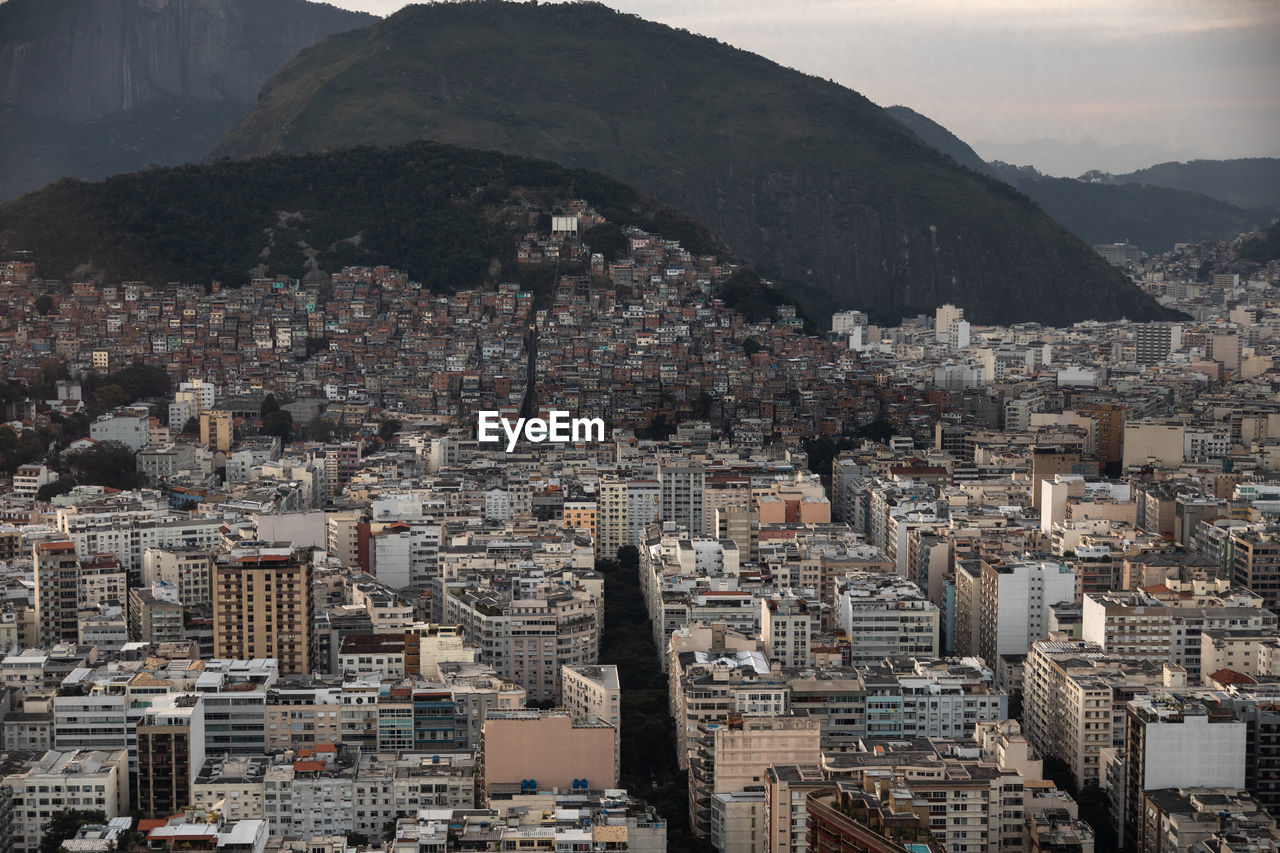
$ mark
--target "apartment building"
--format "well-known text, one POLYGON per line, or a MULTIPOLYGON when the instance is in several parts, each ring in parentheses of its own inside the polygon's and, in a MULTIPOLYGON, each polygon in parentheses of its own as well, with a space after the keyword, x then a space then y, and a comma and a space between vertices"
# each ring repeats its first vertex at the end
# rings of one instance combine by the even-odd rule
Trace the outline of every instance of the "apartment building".
POLYGON ((786 667, 804 667, 810 664, 810 638, 816 627, 816 612, 812 613, 807 601, 794 595, 780 594, 760 598, 760 634, 765 646, 765 653, 770 661, 786 667))
MULTIPOLYGON (((1197 606, 1197 601, 1175 598, 1165 601, 1145 591, 1085 595, 1082 611, 1082 639, 1096 643, 1107 652, 1120 657, 1172 663, 1184 667, 1191 684, 1199 683, 1202 673, 1202 632, 1229 630, 1234 631, 1275 632, 1278 624, 1276 614, 1258 607, 1235 606, 1228 597, 1211 596, 1214 606, 1197 606)), ((1221 668, 1216 666, 1206 671, 1211 674, 1221 668)))
POLYGON ((1024 701, 1024 722, 1028 739, 1043 754, 1067 762, 1078 785, 1103 781, 1102 750, 1124 749, 1126 707, 1129 700, 1156 687, 1186 685, 1185 671, 1171 664, 1158 665, 1145 661, 1128 661, 1108 655, 1099 645, 1081 640, 1051 640, 1032 643, 1026 662, 1023 681, 1024 701))
POLYGON ((1235 716, 1231 710, 1193 696, 1172 694, 1137 697, 1127 704, 1124 811, 1121 824, 1125 847, 1137 850, 1139 840, 1148 834, 1147 815, 1142 807, 1144 794, 1151 790, 1189 786, 1217 786, 1241 789, 1246 785, 1247 724, 1235 716))
POLYGON ((602 665, 567 665, 562 668, 561 704, 577 716, 599 718, 614 727, 615 756, 616 764, 620 767, 621 710, 621 691, 617 665, 602 665))
POLYGON ((1280 608, 1280 536, 1275 529, 1245 529, 1233 530, 1230 535, 1234 557, 1232 569, 1234 584, 1245 587, 1263 597, 1263 607, 1274 612, 1280 608))
POLYGON ((477 792, 485 803, 493 802, 495 795, 528 792, 594 790, 615 785, 618 777, 614 730, 611 724, 594 717, 580 717, 567 712, 529 711, 491 712, 483 724, 477 771, 477 792))
POLYGON ((43 828, 53 814, 68 809, 101 810, 108 820, 128 813, 130 806, 127 752, 123 749, 110 751, 85 750, 49 751, 23 768, 4 777, 2 784, 10 796, 13 853, 38 853, 43 835, 43 828))
POLYGON ((659 465, 659 483, 660 493, 659 516, 664 522, 671 522, 688 531, 690 535, 704 535, 705 509, 705 469, 702 465, 673 462, 665 462, 659 465))
POLYGON ((312 617, 315 606, 312 564, 298 559, 290 545, 237 547, 218 559, 214 568, 213 619, 215 657, 242 659, 271 658, 278 660, 281 674, 309 674, 315 667, 315 649, 312 639, 312 617))
POLYGON ((445 621, 459 626, 469 641, 479 648, 481 661, 490 665, 503 677, 524 687, 530 699, 560 701, 562 666, 597 663, 601 624, 601 600, 586 589, 547 584, 524 591, 505 591, 473 587, 450 589, 445 605, 445 621))
POLYGON ((820 728, 818 721, 805 714, 796 715, 732 716, 724 723, 702 723, 698 750, 691 760, 689 778, 690 820, 695 833, 707 838, 735 836, 762 843, 767 833, 764 817, 764 788, 768 767, 778 765, 819 765, 821 761, 820 728), (758 796, 738 799, 742 808, 728 809, 724 800, 716 804, 717 795, 737 795, 757 788, 758 796), (756 827, 745 831, 727 824, 729 816, 736 823, 756 827), (749 839, 753 830, 757 838, 749 839))
POLYGON ((149 586, 158 579, 178 590, 178 599, 183 606, 194 607, 211 603, 214 556, 216 552, 212 549, 200 548, 146 548, 143 555, 143 586, 149 586))
POLYGON ((34 601, 38 621, 41 646, 49 648, 63 642, 77 643, 79 636, 78 620, 79 578, 80 567, 75 544, 69 541, 36 543, 33 551, 34 601))
POLYGON ((137 750, 137 770, 135 776, 133 807, 149 817, 167 817, 192 803, 192 786, 204 762, 205 746, 203 695, 196 693, 174 693, 156 698, 136 726, 137 750))
POLYGON ((844 631, 850 645, 850 655, 853 660, 877 660, 887 656, 936 656, 939 648, 940 634, 940 611, 915 585, 894 575, 856 570, 837 583, 837 626, 844 631))
POLYGON ((1052 604, 1075 599, 1075 575, 1070 565, 1048 560, 1006 562, 995 557, 980 559, 976 565, 969 561, 958 563, 956 574, 956 653, 963 655, 975 654, 992 665, 1005 655, 1023 655, 1031 643, 1045 638, 1048 633, 1052 604))

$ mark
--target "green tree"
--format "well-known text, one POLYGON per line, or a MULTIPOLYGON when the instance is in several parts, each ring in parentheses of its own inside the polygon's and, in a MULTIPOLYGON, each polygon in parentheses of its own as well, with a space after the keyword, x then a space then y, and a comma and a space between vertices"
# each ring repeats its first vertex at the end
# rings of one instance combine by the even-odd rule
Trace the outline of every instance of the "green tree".
POLYGON ((145 476, 136 470, 135 452, 121 442, 103 441, 91 447, 68 454, 66 458, 73 471, 78 482, 87 485, 95 485, 124 490, 139 488, 145 484, 145 476))
POLYGON ((59 495, 65 494, 71 491, 77 485, 77 481, 73 478, 65 477, 54 482, 41 486, 36 493, 35 499, 40 502, 46 502, 59 495))
POLYGON ((56 433, 46 429, 37 430, 25 429, 15 433, 12 428, 6 425, 0 427, 0 471, 11 476, 19 466, 39 461, 44 459, 56 433))
POLYGON ((743 348, 745 355, 749 358, 758 352, 764 349, 761 343, 753 338, 746 338, 743 342, 743 348))
POLYGON ((380 424, 378 432, 380 438, 389 442, 402 427, 402 421, 393 418, 384 421, 380 424))
POLYGON ((280 411, 280 406, 273 393, 268 393, 264 398, 260 411, 261 416, 265 419, 270 414, 280 411))
POLYGON ((108 384, 98 388, 96 394, 97 407, 103 411, 109 411, 129 403, 131 399, 129 392, 117 384, 108 384))
POLYGON ((48 315, 52 310, 54 306, 54 299, 48 294, 40 294, 35 301, 35 307, 38 313, 42 316, 48 315))
POLYGON ((279 436, 284 443, 291 441, 294 427, 291 413, 284 410, 278 410, 266 415, 263 419, 261 432, 265 435, 279 436))
POLYGON ((1110 850, 1117 849, 1119 845, 1118 833, 1112 819, 1110 798, 1107 792, 1096 783, 1091 781, 1082 788, 1077 797, 1080 818, 1092 826, 1096 834, 1096 850, 1110 850))
POLYGON ((54 813, 42 827, 42 836, 39 847, 40 853, 58 853, 63 842, 73 838, 82 826, 96 824, 105 824, 107 820, 104 812, 100 810, 65 809, 54 813))
POLYGON ((102 381, 103 385, 119 385, 128 395, 127 403, 141 399, 167 396, 171 384, 167 372, 161 367, 139 363, 135 363, 106 376, 102 381))
POLYGON ((585 229, 581 235, 582 242, 588 246, 593 252, 601 254, 607 262, 612 262, 629 254, 630 243, 620 226, 614 223, 603 223, 585 229))
POLYGON ((186 435, 198 435, 200 430, 199 418, 192 416, 187 419, 181 430, 181 434, 186 435))
POLYGON ((665 441, 678 430, 676 424, 670 422, 668 415, 664 412, 658 412, 651 416, 649 423, 643 428, 637 430, 637 437, 659 441, 665 441))

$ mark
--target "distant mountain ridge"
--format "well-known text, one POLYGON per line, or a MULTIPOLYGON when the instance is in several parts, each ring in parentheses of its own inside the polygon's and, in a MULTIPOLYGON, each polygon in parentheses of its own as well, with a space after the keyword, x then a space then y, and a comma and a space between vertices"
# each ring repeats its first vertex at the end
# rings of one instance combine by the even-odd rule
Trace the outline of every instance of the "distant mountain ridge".
POLYGON ((1037 319, 1058 324, 1088 318, 1155 319, 1170 314, 1006 184, 954 166, 857 93, 718 42, 618 13, 596 3, 526 4, 475 2, 408 7, 365 30, 337 35, 304 51, 266 84, 254 109, 210 154, 210 160, 428 139, 477 148, 490 148, 605 172, 701 219, 744 260, 786 285, 816 315, 859 306, 885 322, 954 301, 979 323, 1037 319))
MULTIPOLYGON (((928 144, 967 168, 999 179, 1025 193, 1053 218, 1089 245, 1127 240, 1152 254, 1170 250, 1175 243, 1227 239, 1265 225, 1270 219, 1270 211, 1245 209, 1224 200, 1222 192, 1206 193, 1204 189, 1221 189, 1221 185, 1206 177, 1199 180, 1200 190, 1190 189, 1198 181, 1179 177, 1180 171, 1155 167, 1147 171, 1172 183, 1181 180, 1182 187, 1159 184, 1157 180, 1129 181, 1125 177, 1090 173, 1079 179, 1049 177, 1030 167, 983 161, 974 149, 938 123, 904 106, 893 106, 885 110, 928 144)), ((1204 173, 1222 173, 1216 166, 1241 161, 1205 161, 1204 173)), ((1257 187, 1255 198, 1264 198, 1265 187, 1257 187)))
POLYGON ((1113 175, 1101 172, 1090 172, 1081 176, 1081 180, 1120 184, 1144 184, 1200 193, 1246 209, 1260 209, 1280 212, 1280 158, 1242 158, 1229 160, 1196 160, 1185 162, 1166 162, 1126 174, 1113 175))
POLYGON ((372 23, 375 17, 301 0, 8 0, 0 5, 0 109, 5 119, 0 128, 0 200, 65 176, 91 177, 198 158, 252 105, 263 82, 298 51, 331 34, 372 23))

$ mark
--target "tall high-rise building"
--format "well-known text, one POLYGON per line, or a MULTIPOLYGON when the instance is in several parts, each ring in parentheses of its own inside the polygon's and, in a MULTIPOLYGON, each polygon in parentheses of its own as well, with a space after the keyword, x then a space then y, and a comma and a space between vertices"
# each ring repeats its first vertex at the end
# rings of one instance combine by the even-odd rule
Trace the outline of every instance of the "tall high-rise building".
POLYGON ((214 451, 226 453, 230 450, 233 439, 233 425, 230 411, 218 410, 200 411, 200 443, 214 451))
POLYGON ((717 508, 714 513, 717 538, 732 541, 737 545, 741 562, 755 563, 759 561, 759 522, 758 513, 752 510, 743 508, 717 508))
POLYGON ((156 698, 136 726, 138 765, 134 791, 134 806, 145 814, 154 817, 166 817, 180 811, 191 803, 192 785, 205 760, 205 737, 201 693, 163 695, 156 698))
POLYGON ((1062 446, 1051 445, 1049 446, 1036 446, 1032 453, 1031 489, 1032 507, 1039 508, 1041 499, 1042 481, 1054 479, 1057 474, 1074 474, 1074 469, 1080 462, 1080 453, 1062 446))
POLYGON ((614 559, 619 548, 628 543, 627 538, 627 483, 618 477, 603 476, 598 486, 596 552, 598 557, 605 559, 614 559))
POLYGON ((79 637, 77 616, 78 604, 79 564, 74 543, 67 541, 37 543, 33 550, 34 564, 35 602, 41 646, 48 648, 62 642, 77 642, 79 637))
POLYGON ((957 324, 963 320, 964 314, 963 309, 950 304, 937 306, 935 313, 935 338, 938 343, 954 343, 957 324))
POLYGON ((614 729, 615 767, 620 767, 620 715, 621 693, 617 665, 576 664, 561 666, 561 704, 579 717, 595 717, 611 724, 614 729))
POLYGON ((704 510, 705 470, 702 465, 662 463, 659 469, 660 501, 660 517, 665 522, 672 522, 687 529, 692 536, 704 534, 704 510))
POLYGON ((807 667, 810 662, 810 636, 814 626, 814 618, 805 599, 786 594, 776 594, 761 598, 760 632, 768 659, 777 662, 786 667, 807 667))
POLYGON ((1212 360, 1220 363, 1225 370, 1235 373, 1239 370, 1242 351, 1240 335, 1234 331, 1214 333, 1209 339, 1209 356, 1212 360))
POLYGON ((1231 533, 1234 561, 1233 575, 1235 583, 1245 587, 1262 596, 1264 608, 1275 610, 1280 607, 1280 538, 1274 529, 1262 530, 1245 529, 1231 533))
POLYGON ((1075 601, 1075 574, 1070 566, 1049 560, 1036 560, 1004 562, 993 557, 981 560, 976 602, 970 599, 968 604, 977 606, 976 619, 971 612, 967 621, 971 628, 976 626, 978 649, 956 647, 959 653, 976 653, 992 665, 1002 656, 1025 654, 1030 644, 1047 637, 1052 604, 1075 601))
POLYGON ((1173 327, 1166 323, 1145 323, 1135 325, 1135 360, 1137 364, 1143 365, 1158 364, 1166 360, 1173 348, 1173 327))
POLYGON ((586 531, 591 536, 594 553, 598 557, 603 555, 609 557, 614 556, 600 550, 598 544, 598 507, 595 501, 579 500, 581 501, 565 501, 562 512, 564 526, 570 530, 579 530, 586 531))
POLYGON ((1075 410, 1093 419, 1096 448, 1095 454, 1102 465, 1115 465, 1121 463, 1123 446, 1123 435, 1126 406, 1115 403, 1087 402, 1074 405, 1075 410))
POLYGON ((213 625, 215 657, 240 659, 276 658, 281 674, 309 674, 314 666, 314 645, 312 641, 312 618, 314 607, 313 572, 311 563, 299 561, 291 546, 278 544, 267 546, 238 547, 218 559, 214 573, 213 625))
POLYGON ((647 527, 658 518, 660 507, 660 484, 652 480, 632 480, 627 482, 627 528, 625 545, 639 546, 644 540, 647 527))
POLYGON ((1244 788, 1246 779, 1247 725, 1228 710, 1190 695, 1138 696, 1126 708, 1126 738, 1124 810, 1122 816, 1122 834, 1126 850, 1142 850, 1138 841, 1148 835, 1148 815, 1142 807, 1144 792, 1189 786, 1244 788))

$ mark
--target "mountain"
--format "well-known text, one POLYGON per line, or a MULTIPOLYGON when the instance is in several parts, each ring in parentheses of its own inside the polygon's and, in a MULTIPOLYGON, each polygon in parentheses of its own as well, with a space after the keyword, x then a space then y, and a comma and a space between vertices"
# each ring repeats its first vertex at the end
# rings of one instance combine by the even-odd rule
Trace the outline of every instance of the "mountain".
POLYGON ((1175 243, 1230 239, 1266 224, 1270 217, 1263 212, 1246 210, 1199 193, 1151 185, 1090 183, 1070 178, 1056 178, 1038 174, 1029 167, 1019 168, 997 163, 991 166, 997 174, 1035 201, 1048 214, 1085 242, 1093 244, 1127 241, 1152 254, 1171 251, 1175 243))
POLYGON ((884 108, 885 112, 909 129, 926 144, 949 157, 957 163, 974 171, 995 177, 999 177, 993 169, 966 143, 945 127, 933 120, 905 106, 897 105, 884 108))
POLYGON ((985 160, 1034 165, 1041 172, 1052 176, 1063 177, 1077 176, 1088 170, 1104 168, 1115 171, 1134 170, 1172 157, 1191 158, 1204 156, 1202 152, 1189 149, 1170 151, 1151 144, 1102 144, 1088 138, 1074 143, 1051 139, 1038 139, 1021 142, 976 141, 973 146, 985 160))
POLYGON ((1244 242, 1241 247, 1240 254, 1241 258, 1265 264, 1271 261, 1280 260, 1280 222, 1275 222, 1258 238, 1244 242))
POLYGON ((847 307, 865 308, 882 322, 956 302, 978 323, 1037 319, 1058 324, 1091 317, 1149 319, 1169 314, 1010 187, 958 167, 919 141, 881 109, 852 90, 791 70, 726 44, 612 11, 596 3, 554 4, 475 2, 410 7, 364 30, 337 35, 304 51, 264 86, 256 106, 212 152, 209 159, 430 139, 475 148, 492 148, 610 174, 703 221, 761 273, 783 282, 816 316, 847 307))
POLYGON ((585 198, 615 227, 633 224, 675 240, 697 254, 720 253, 723 248, 704 226, 610 178, 547 162, 427 142, 396 148, 363 147, 327 153, 280 156, 148 170, 89 184, 69 178, 0 205, 0 251, 30 251, 44 276, 66 279, 99 275, 108 280, 242 284, 254 276, 303 276, 311 272, 334 272, 347 265, 387 265, 402 269, 434 291, 476 286, 497 281, 522 281, 535 290, 550 286, 553 271, 524 269, 515 263, 516 245, 540 211, 574 199, 585 198))
POLYGON ((1100 173, 1090 173, 1087 180, 1049 177, 1032 167, 984 162, 974 150, 942 125, 904 106, 888 107, 885 111, 914 132, 923 142, 968 168, 1009 183, 1038 204, 1047 214, 1089 245, 1128 241, 1152 254, 1171 250, 1175 243, 1228 239, 1266 223, 1271 217, 1264 212, 1244 209, 1202 193, 1168 187, 1115 182, 1100 173))
POLYGON ((1141 184, 1164 187, 1198 193, 1244 208, 1280 211, 1280 158, 1244 158, 1229 160, 1194 160, 1187 162, 1168 162, 1125 174, 1114 175, 1100 172, 1088 172, 1082 179, 1118 184, 1141 184))
POLYGON ((263 82, 302 49, 334 33, 368 25, 375 17, 301 0, 7 0, 0 8, 0 200, 66 176, 89 178, 161 164, 196 161, 251 107, 263 82))

